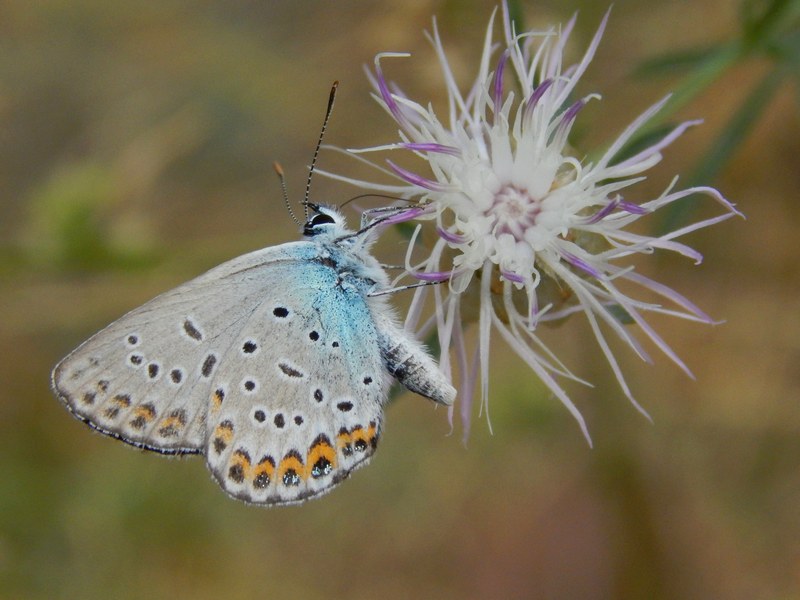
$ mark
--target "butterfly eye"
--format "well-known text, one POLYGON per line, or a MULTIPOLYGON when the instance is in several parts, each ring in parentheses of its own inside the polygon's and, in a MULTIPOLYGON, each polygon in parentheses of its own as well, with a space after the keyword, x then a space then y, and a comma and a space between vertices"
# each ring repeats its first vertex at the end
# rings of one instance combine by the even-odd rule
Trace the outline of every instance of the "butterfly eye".
POLYGON ((321 232, 317 229, 322 225, 331 224, 335 223, 334 219, 331 215, 324 213, 315 214, 311 219, 308 220, 304 226, 304 236, 313 236, 321 232))

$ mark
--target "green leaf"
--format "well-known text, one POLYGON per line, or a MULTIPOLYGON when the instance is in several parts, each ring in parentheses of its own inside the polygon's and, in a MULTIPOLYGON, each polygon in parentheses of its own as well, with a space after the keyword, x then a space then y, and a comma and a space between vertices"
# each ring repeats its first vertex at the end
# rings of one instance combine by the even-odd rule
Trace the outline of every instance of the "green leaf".
POLYGON ((730 158, 749 133, 782 82, 786 73, 781 69, 774 69, 753 89, 733 116, 714 142, 703 160, 690 178, 690 182, 694 184, 713 180, 719 173, 730 158))
POLYGON ((668 103, 656 117, 653 125, 664 122, 706 89, 716 80, 722 76, 727 70, 739 61, 742 55, 740 46, 738 42, 720 45, 691 71, 674 91, 668 103))
MULTIPOLYGON (((787 73, 786 69, 774 69, 764 77, 745 99, 740 107, 714 141, 703 159, 689 178, 689 185, 697 185, 713 181, 746 137, 773 96, 787 73)), ((688 219, 689 214, 694 210, 694 204, 683 202, 675 205, 665 213, 659 228, 662 232, 673 230, 688 219)))
POLYGON ((395 230, 399 232, 401 236, 408 240, 411 239, 416 228, 416 224, 409 222, 403 222, 395 224, 395 230))
POLYGON ((118 227, 113 226, 109 217, 120 202, 119 185, 114 169, 100 162, 85 160, 64 165, 51 173, 50 177, 32 190, 28 198, 29 214, 28 222, 21 233, 21 253, 28 265, 38 268, 59 267, 63 269, 86 270, 98 270, 147 266, 155 260, 146 230, 134 227, 126 233, 118 227))
POLYGON ((655 77, 665 75, 674 75, 677 70, 684 71, 697 66, 701 63, 707 61, 718 50, 718 46, 715 45, 710 47, 689 49, 668 53, 648 59, 644 61, 633 70, 633 76, 642 78, 647 77, 655 77))
POLYGON ((767 53, 777 62, 781 64, 786 68, 797 73, 800 68, 800 27, 797 30, 790 32, 771 41, 767 49, 767 53))
POLYGON ((514 26, 515 31, 519 33, 527 31, 524 24, 523 11, 521 4, 518 0, 509 0, 507 5, 508 7, 510 20, 514 26))
POLYGON ((786 32, 796 29, 800 18, 800 0, 746 0, 741 4, 740 17, 742 24, 744 41, 749 48, 763 48, 767 43, 786 32))
POLYGON ((630 325, 635 323, 635 321, 628 312, 620 305, 615 304, 606 307, 606 309, 611 315, 614 318, 619 322, 624 325, 630 325))

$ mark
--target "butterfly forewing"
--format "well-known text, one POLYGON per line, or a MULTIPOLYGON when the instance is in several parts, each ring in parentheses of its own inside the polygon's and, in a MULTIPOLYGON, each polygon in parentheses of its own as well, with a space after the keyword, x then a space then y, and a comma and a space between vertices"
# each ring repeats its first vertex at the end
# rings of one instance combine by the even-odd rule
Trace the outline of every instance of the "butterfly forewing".
POLYGON ((53 373, 53 386, 58 396, 76 416, 98 430, 137 446, 167 453, 194 453, 204 451, 206 436, 205 420, 215 370, 230 341, 231 330, 240 327, 254 307, 263 299, 269 281, 252 277, 252 272, 267 265, 295 262, 290 254, 300 242, 252 253, 220 266, 132 311, 96 334, 58 364, 53 373))

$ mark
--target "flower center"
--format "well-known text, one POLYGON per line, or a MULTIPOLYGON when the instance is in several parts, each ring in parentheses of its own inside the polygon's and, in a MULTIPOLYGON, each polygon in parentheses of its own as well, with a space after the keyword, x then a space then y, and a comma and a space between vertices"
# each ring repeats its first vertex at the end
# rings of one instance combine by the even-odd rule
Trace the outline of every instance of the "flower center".
POLYGON ((524 239, 524 232, 536 224, 536 219, 541 211, 541 201, 530 196, 527 190, 521 189, 511 185, 506 185, 497 192, 494 197, 492 207, 485 212, 486 216, 494 219, 493 231, 496 236, 505 233, 509 233, 518 241, 524 239))

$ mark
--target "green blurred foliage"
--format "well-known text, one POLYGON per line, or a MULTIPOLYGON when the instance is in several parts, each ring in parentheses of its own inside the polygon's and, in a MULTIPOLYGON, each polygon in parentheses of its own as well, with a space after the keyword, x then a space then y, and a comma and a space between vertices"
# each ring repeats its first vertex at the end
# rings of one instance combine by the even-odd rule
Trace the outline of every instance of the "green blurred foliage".
POLYGON ((26 263, 25 268, 81 269, 106 268, 113 265, 125 265, 130 257, 125 250, 115 247, 124 243, 108 218, 103 216, 115 196, 114 178, 106 169, 94 164, 79 164, 64 167, 31 193, 28 204, 30 212, 27 230, 23 235, 26 263))
MULTIPOLYGON (((297 238, 269 164, 283 162, 292 198, 300 195, 332 79, 343 82, 326 141, 347 148, 391 141, 393 126, 370 101, 361 68, 378 50, 414 51, 413 62, 391 64, 391 75, 412 93, 441 102, 438 74, 421 32, 435 13, 454 68, 465 83, 470 77, 493 1, 354 2, 224 2, 177 0, 158 3, 85 0, 34 2, 11 0, 0 4, 0 474, 0 597, 17 598, 337 598, 539 598, 791 598, 800 596, 800 369, 800 278, 795 241, 800 215, 796 199, 800 130, 797 107, 798 1, 616 1, 604 40, 581 90, 604 93, 580 117, 587 148, 615 136, 632 118, 671 89, 676 93, 659 126, 701 116, 708 121, 674 144, 641 190, 642 199, 658 194, 675 173, 684 173, 684 183, 714 183, 749 216, 687 239, 707 256, 699 269, 671 256, 641 268, 678 289, 726 323, 714 329, 656 319, 655 324, 698 375, 691 382, 661 359, 653 368, 619 353, 631 387, 655 420, 649 425, 624 399, 585 326, 575 320, 545 334, 566 364, 597 387, 569 390, 587 417, 596 448, 589 451, 571 417, 497 339, 489 412, 494 436, 477 415, 466 447, 445 416, 417 397, 402 394, 388 410, 388 428, 373 464, 329 496, 298 508, 261 510, 228 500, 209 479, 200 460, 165 460, 92 433, 68 415, 48 390, 49 371, 58 359, 97 329, 154 295, 238 253, 297 238)), ((516 12, 528 27, 545 27, 581 11, 568 53, 577 59, 607 7, 600 2, 514 2, 516 12)), ((342 201, 358 192, 317 178, 313 192, 317 201, 342 201)), ((384 263, 401 261, 400 235, 386 235, 375 251, 384 263)), ((352 166, 323 151, 320 167, 350 173, 352 166)), ((700 215, 711 209, 687 202, 700 215)))

